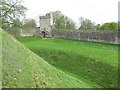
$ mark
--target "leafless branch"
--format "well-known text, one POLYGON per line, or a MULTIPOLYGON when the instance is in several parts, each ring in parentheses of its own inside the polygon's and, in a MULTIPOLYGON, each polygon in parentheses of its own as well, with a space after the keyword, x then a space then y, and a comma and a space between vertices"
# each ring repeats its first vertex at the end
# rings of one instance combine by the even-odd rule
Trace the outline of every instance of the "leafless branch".
POLYGON ((3 15, 4 16, 15 6, 18 2, 18 0, 12 5, 11 6, 3 15))

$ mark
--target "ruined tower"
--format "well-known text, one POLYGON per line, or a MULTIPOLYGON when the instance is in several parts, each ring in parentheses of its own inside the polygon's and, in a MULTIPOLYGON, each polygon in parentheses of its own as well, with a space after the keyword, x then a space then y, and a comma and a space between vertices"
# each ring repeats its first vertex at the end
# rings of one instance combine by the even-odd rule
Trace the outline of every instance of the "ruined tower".
POLYGON ((47 37, 51 37, 51 33, 50 33, 52 29, 53 23, 53 18, 52 13, 47 13, 49 14, 44 15, 46 16, 42 16, 38 17, 40 18, 40 33, 44 34, 46 38, 47 37))

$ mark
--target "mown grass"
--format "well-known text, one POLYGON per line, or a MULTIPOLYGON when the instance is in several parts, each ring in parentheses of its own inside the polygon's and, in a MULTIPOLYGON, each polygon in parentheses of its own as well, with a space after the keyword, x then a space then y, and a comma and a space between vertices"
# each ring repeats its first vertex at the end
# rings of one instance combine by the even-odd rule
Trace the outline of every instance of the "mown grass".
MULTIPOLYGON (((93 87, 91 84, 90 85, 85 83, 81 80, 77 79, 76 78, 71 76, 56 68, 49 64, 41 58, 27 48, 15 39, 2 30, 0 30, 0 35, 2 35, 2 87, 5 88, 86 88, 93 87)), ((95 85, 97 86, 93 86, 95 87, 99 87, 100 86, 95 85)))
POLYGON ((70 75, 75 77, 83 81, 92 85, 93 87, 97 85, 101 87, 105 87, 107 88, 111 87, 113 88, 118 87, 118 45, 108 44, 92 42, 83 41, 64 39, 54 39, 52 38, 48 39, 36 37, 23 37, 18 39, 26 46, 49 63, 58 68, 62 70, 70 75))

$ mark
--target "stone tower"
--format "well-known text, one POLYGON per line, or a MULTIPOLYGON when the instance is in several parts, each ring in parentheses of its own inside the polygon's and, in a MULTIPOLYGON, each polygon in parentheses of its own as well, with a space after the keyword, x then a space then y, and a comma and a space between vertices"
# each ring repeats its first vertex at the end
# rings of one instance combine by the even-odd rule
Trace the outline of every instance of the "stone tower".
POLYGON ((52 13, 49 13, 44 16, 40 16, 39 19, 40 17, 40 33, 45 34, 45 37, 51 37, 51 33, 50 33, 52 29, 53 23, 53 18, 52 13))

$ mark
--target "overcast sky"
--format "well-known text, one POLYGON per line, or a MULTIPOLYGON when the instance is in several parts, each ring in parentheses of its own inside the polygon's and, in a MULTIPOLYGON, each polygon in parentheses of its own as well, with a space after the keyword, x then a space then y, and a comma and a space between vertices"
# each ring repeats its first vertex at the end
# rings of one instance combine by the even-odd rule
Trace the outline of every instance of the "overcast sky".
POLYGON ((107 22, 111 22, 115 21, 114 22, 118 21, 118 3, 120 0, 24 0, 24 4, 28 9, 28 11, 26 13, 27 18, 32 18, 38 20, 40 19, 38 18, 40 15, 44 15, 49 12, 51 11, 55 11, 59 10, 60 11, 65 15, 72 19, 77 25, 78 27, 79 23, 79 19, 80 17, 84 17, 89 19, 93 21, 97 24, 99 23, 101 24, 107 22))

